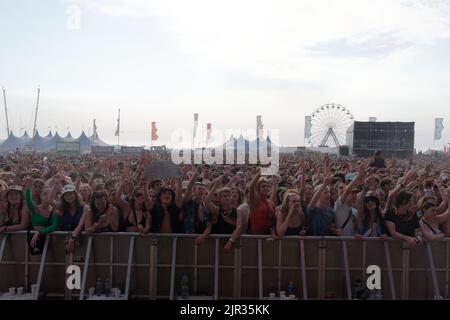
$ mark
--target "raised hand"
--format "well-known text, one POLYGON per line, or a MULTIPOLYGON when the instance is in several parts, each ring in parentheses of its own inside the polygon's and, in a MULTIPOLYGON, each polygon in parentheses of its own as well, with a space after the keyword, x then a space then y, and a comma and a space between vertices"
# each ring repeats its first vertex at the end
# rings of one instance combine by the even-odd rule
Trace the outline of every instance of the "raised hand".
POLYGON ((327 186, 331 184, 331 182, 332 178, 330 174, 328 174, 324 179, 323 184, 327 186))
POLYGON ((418 174, 417 173, 415 170, 409 170, 406 175, 405 178, 405 182, 403 182, 407 185, 416 179, 418 174))
POLYGON ((27 189, 32 187, 32 178, 29 176, 27 176, 24 183, 25 188, 27 188, 27 189))

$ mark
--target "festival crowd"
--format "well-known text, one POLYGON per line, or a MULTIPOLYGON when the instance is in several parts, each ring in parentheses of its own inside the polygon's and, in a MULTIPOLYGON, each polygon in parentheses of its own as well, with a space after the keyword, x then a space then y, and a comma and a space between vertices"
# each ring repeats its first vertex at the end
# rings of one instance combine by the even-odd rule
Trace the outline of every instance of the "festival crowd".
POLYGON ((448 187, 450 172, 450 157, 417 156, 408 160, 392 159, 385 160, 379 151, 371 159, 340 159, 322 155, 299 156, 281 155, 278 175, 262 176, 258 165, 179 165, 180 176, 146 180, 144 166, 169 156, 146 151, 140 156, 117 155, 106 157, 92 154, 66 156, 34 153, 26 154, 17 151, 0 157, 0 232, 28 231, 28 243, 33 254, 40 254, 45 236, 55 231, 71 232, 66 247, 69 254, 80 243, 82 232, 88 235, 103 232, 173 233, 196 234, 195 245, 201 245, 210 234, 230 235, 224 248, 225 252, 232 252, 242 234, 269 235, 273 240, 287 236, 332 236, 395 238, 416 246, 425 241, 434 241, 450 236, 450 191, 448 187))

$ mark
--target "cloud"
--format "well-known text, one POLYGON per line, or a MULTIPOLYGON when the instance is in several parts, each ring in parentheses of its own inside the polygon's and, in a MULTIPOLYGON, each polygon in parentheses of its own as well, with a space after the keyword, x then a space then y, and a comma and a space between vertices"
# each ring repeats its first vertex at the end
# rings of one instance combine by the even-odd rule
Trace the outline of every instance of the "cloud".
MULTIPOLYGON (((189 85, 184 97, 180 89, 170 102, 189 110, 205 106, 204 113, 213 104, 222 103, 253 115, 257 111, 268 115, 277 125, 287 122, 277 112, 295 110, 292 127, 300 131, 297 116, 301 118, 315 106, 333 102, 348 106, 356 117, 373 115, 386 120, 399 120, 410 117, 422 122, 417 130, 428 130, 428 120, 423 120, 424 113, 432 119, 434 113, 442 112, 450 96, 443 84, 448 83, 448 71, 443 52, 450 39, 450 0, 291 0, 271 1, 263 0, 225 1, 203 0, 180 1, 120 0, 71 0, 95 14, 116 17, 118 25, 131 18, 147 19, 158 24, 158 30, 175 42, 177 49, 198 65, 198 77, 192 81, 196 74, 188 73, 187 77, 199 87, 198 92, 189 85), (224 79, 224 85, 210 82, 216 76, 224 79), (211 87, 207 99, 203 88, 206 84, 211 87), (411 108, 418 109, 410 113, 411 108)), ((162 94, 161 105, 168 99, 162 94)), ((222 117, 216 122, 228 120, 222 117)))
POLYGON ((405 46, 417 46, 430 45, 441 39, 450 39, 450 1, 348 0, 335 1, 327 0, 308 0, 304 1, 288 0, 275 2, 266 0, 244 1, 235 0, 223 1, 200 0, 186 1, 106 0, 83 1, 84 4, 102 14, 126 17, 149 17, 159 20, 169 32, 174 34, 182 51, 202 61, 232 69, 261 75, 298 78, 300 75, 292 69, 301 68, 310 63, 309 58, 315 58, 317 49, 322 48, 321 56, 326 51, 330 57, 338 60, 356 56, 374 58, 381 49, 383 57, 405 46))

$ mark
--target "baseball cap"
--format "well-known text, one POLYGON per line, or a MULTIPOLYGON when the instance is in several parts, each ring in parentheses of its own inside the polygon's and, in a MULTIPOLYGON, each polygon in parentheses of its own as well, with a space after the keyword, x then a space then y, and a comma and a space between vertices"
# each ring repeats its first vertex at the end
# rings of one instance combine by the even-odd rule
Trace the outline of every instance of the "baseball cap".
POLYGON ((67 185, 63 187, 61 194, 63 195, 68 192, 74 192, 76 190, 75 186, 71 184, 67 184, 67 185))
POLYGON ((160 189, 158 194, 157 198, 160 199, 162 194, 165 192, 169 192, 171 194, 172 198, 173 201, 175 198, 175 192, 170 188, 164 187, 160 189))
POLYGON ((16 185, 13 185, 8 187, 8 192, 11 191, 17 191, 22 192, 23 190, 24 189, 20 186, 16 185))

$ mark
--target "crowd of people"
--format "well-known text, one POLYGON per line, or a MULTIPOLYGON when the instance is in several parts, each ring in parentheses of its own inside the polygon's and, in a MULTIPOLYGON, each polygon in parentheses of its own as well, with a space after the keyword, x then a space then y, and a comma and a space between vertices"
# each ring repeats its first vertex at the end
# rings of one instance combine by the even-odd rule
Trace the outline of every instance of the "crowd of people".
POLYGON ((324 155, 305 156, 281 155, 278 175, 262 176, 258 165, 180 165, 179 176, 148 181, 144 173, 145 165, 168 157, 157 153, 146 152, 138 156, 115 155, 110 157, 97 156, 93 154, 65 156, 33 153, 27 155, 18 151, 0 157, 0 232, 28 231, 29 247, 34 255, 41 252, 45 237, 55 231, 67 231, 70 235, 66 245, 68 253, 72 252, 80 241, 82 233, 91 234, 103 232, 172 233, 197 234, 195 245, 201 245, 210 234, 230 235, 224 248, 225 252, 231 252, 243 234, 269 235, 273 240, 287 236, 331 236, 395 238, 416 245, 450 236, 450 191, 448 187, 450 172, 450 157, 427 157, 423 156, 404 160, 394 158, 385 160, 378 151, 372 159, 340 159, 324 155))

